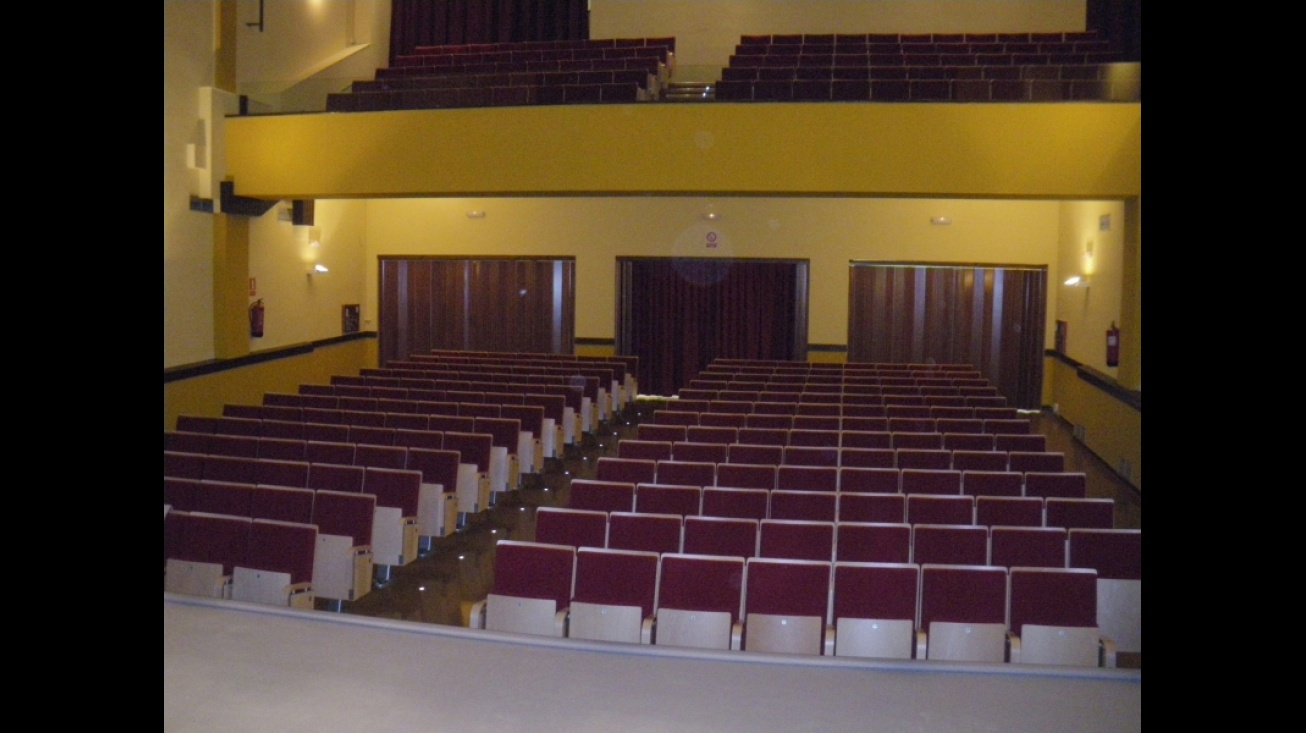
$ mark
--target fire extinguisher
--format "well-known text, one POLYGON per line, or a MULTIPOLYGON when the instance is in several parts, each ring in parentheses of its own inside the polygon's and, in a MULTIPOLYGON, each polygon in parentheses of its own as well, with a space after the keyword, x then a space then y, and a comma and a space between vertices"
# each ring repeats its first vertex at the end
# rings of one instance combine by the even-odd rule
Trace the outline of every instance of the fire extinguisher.
POLYGON ((264 336, 264 316, 265 310, 263 300, 259 299, 250 305, 249 310, 250 332, 251 337, 260 338, 264 336))
POLYGON ((1110 328, 1106 331, 1106 363, 1108 367, 1117 367, 1119 362, 1119 352, 1120 330, 1113 320, 1110 328))

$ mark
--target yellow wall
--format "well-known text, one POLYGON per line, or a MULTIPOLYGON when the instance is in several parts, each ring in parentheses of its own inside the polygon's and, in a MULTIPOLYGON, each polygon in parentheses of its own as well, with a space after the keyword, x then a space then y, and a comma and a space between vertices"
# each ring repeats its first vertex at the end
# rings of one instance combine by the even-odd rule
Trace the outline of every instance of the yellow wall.
POLYGON ((243 304, 262 298, 265 306, 265 329, 263 338, 251 338, 244 333, 250 351, 257 352, 341 335, 341 306, 361 303, 365 292, 364 279, 366 275, 364 241, 366 217, 366 201, 334 200, 315 205, 314 226, 295 226, 278 212, 290 208, 290 202, 283 202, 261 216, 250 219, 249 261, 246 276, 254 280, 255 292, 240 291, 243 304), (317 263, 327 267, 329 273, 308 275, 308 271, 317 263))
POLYGON ((642 104, 426 110, 363 114, 329 114, 234 118, 226 121, 226 163, 238 194, 262 198, 307 198, 543 194, 744 194, 1098 198, 1137 197, 1141 188, 1141 105, 1136 103, 1030 104, 716 104, 642 104))
MULTIPOLYGON (((1081 201, 1063 203, 1059 268, 1049 277, 1049 290, 1057 295, 1056 318, 1069 323, 1066 356, 1114 378, 1118 375, 1118 367, 1108 367, 1106 359, 1105 334, 1113 322, 1118 326, 1122 323, 1122 298, 1126 288, 1125 201, 1081 201), (1068 287, 1063 283, 1072 275, 1087 279, 1087 283, 1068 287)), ((1055 343, 1049 338, 1048 348, 1055 343)))
POLYGON ((332 375, 357 374, 360 369, 377 366, 376 339, 366 338, 333 345, 317 347, 308 353, 281 358, 206 375, 165 383, 163 392, 164 414, 164 430, 174 430, 177 415, 220 416, 225 404, 261 404, 265 392, 297 392, 300 384, 312 383, 325 384, 332 375))
POLYGON ((1060 203, 1055 201, 1005 200, 778 197, 639 197, 420 198, 368 200, 364 328, 376 321, 379 255, 575 256, 576 268, 576 337, 581 338, 615 338, 616 259, 623 256, 799 258, 810 260, 809 343, 845 346, 847 342, 849 261, 858 260, 952 262, 1041 265, 1056 269, 1060 203), (930 218, 943 215, 953 218, 950 226, 932 226, 930 218), (485 211, 484 218, 468 219, 467 211, 485 211), (716 233, 716 247, 707 247, 708 233, 716 233), (710 221, 703 218, 710 211, 720 218, 710 221))
POLYGON ((1045 367, 1058 414, 1074 426, 1082 426, 1084 444, 1114 470, 1120 472, 1122 461, 1129 465, 1128 481, 1141 491, 1142 484, 1141 477, 1141 411, 1123 403, 1111 395, 1080 378, 1075 368, 1058 359, 1049 358, 1045 360, 1045 367))

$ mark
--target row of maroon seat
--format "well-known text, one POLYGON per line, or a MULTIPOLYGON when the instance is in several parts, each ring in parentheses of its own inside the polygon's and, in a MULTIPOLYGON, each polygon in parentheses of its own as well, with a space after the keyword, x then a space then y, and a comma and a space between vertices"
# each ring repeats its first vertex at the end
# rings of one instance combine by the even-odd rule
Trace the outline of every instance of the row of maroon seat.
MULTIPOLYGON (((664 72, 663 64, 656 58, 632 57, 628 58, 590 60, 557 60, 545 61, 468 63, 457 69, 446 67, 420 66, 403 66, 378 69, 374 81, 387 83, 413 79, 452 79, 462 76, 487 76, 509 75, 502 84, 474 84, 478 86, 528 86, 543 85, 547 82, 562 83, 581 83, 579 77, 575 81, 554 78, 542 79, 514 77, 519 74, 587 74, 595 72, 615 72, 638 71, 648 75, 650 84, 661 84, 664 72)), ((367 86, 357 88, 350 86, 358 91, 367 91, 367 86)), ((406 88, 402 85, 393 88, 406 88)))
POLYGON ((1042 486, 1031 486, 1031 495, 1022 495, 1019 478, 1010 494, 1000 480, 1007 477, 997 473, 990 477, 971 475, 963 484, 968 492, 965 496, 899 493, 894 486, 853 486, 857 477, 851 477, 845 490, 820 491, 784 489, 736 489, 725 487, 581 480, 574 488, 567 508, 590 511, 754 519, 796 519, 885 523, 1078 527, 1114 528, 1114 507, 1111 499, 1089 499, 1076 492, 1072 485, 1049 482, 1042 486), (977 478, 999 479, 986 483, 969 480, 977 478))
MULTIPOLYGON (((1032 431, 1030 419, 1014 416, 1005 408, 947 408, 959 410, 955 414, 967 414, 968 410, 971 417, 948 417, 936 416, 935 410, 945 406, 872 406, 878 414, 846 414, 843 409, 826 414, 781 412, 778 407, 773 411, 747 411, 747 407, 763 403, 740 403, 739 411, 710 409, 712 405, 730 403, 706 403, 709 409, 696 411, 695 406, 677 405, 688 409, 657 409, 649 422, 641 424, 639 428, 666 425, 677 425, 689 427, 718 427, 749 431, 746 435, 752 438, 732 437, 724 442, 748 442, 766 444, 784 444, 792 442, 783 436, 797 430, 800 434, 848 431, 870 431, 908 433, 1028 434, 1032 431)), ((838 441, 814 440, 804 444, 819 445, 839 445, 838 441)))
MULTIPOLYGON (((918 447, 880 448, 758 445, 745 443, 670 443, 658 440, 654 445, 618 446, 618 458, 608 458, 609 461, 637 461, 786 466, 820 468, 855 467, 970 471, 1059 472, 1064 470, 1065 460, 1062 452, 1038 450, 977 450, 918 447)), ((895 434, 904 437, 916 437, 923 434, 895 434)))
POLYGON ((744 62, 722 69, 722 81, 814 81, 818 82, 839 81, 973 80, 1008 81, 1031 80, 1061 80, 1066 81, 1099 80, 1105 78, 1108 68, 1100 64, 1061 64, 962 66, 943 65, 929 66, 892 66, 842 65, 827 63, 794 66, 774 57, 757 57, 765 60, 758 62, 744 62))
POLYGON ((996 35, 906 36, 835 40, 833 35, 742 36, 715 89, 715 98, 722 101, 1037 102, 1126 99, 1135 91, 1135 80, 1117 80, 1107 69, 1123 58, 1093 34, 1056 34, 1033 37, 1029 34, 996 35))
POLYGON ((637 82, 615 82, 591 84, 540 84, 491 87, 468 86, 455 88, 424 89, 375 90, 328 94, 326 107, 327 112, 354 112, 543 105, 615 103, 631 103, 648 101, 648 93, 644 85, 637 82))
POLYGON ((1088 42, 1101 40, 1096 30, 1083 31, 976 33, 887 33, 749 34, 741 35, 740 45, 782 44, 786 45, 827 44, 842 46, 892 44, 1016 43, 1043 43, 1088 42))
MULTIPOLYGON (((1082 472, 1067 472, 1064 467, 1064 455, 1057 452, 1008 454, 1006 467, 981 464, 971 468, 954 468, 947 462, 932 462, 938 452, 904 449, 881 451, 874 450, 840 449, 840 462, 836 464, 791 463, 777 464, 641 459, 602 457, 597 463, 595 477, 599 480, 631 483, 654 483, 741 488, 817 490, 824 491, 847 490, 879 492, 962 494, 964 473, 1024 476, 1017 484, 1021 491, 1013 490, 1003 483, 988 489, 984 493, 1044 496, 1084 496, 1085 476, 1082 472), (843 472, 861 470, 850 479, 843 472), (1037 490, 1032 476, 1038 476, 1037 490), (849 480, 859 481, 858 485, 850 485, 849 480)), ((943 451, 942 460, 948 461, 947 451, 943 451)))
MULTIPOLYGON (((485 364, 481 365, 463 364, 443 365, 417 361, 392 360, 386 367, 361 369, 358 375, 340 375, 332 378, 332 384, 362 384, 383 385, 387 383, 372 377, 384 377, 392 379, 427 380, 432 384, 429 389, 451 389, 484 390, 490 386, 507 384, 547 386, 550 393, 566 393, 579 388, 584 397, 597 402, 601 395, 611 392, 611 375, 594 372, 587 372, 559 367, 541 367, 485 364)), ((406 386, 413 387, 419 384, 409 381, 406 386)), ((397 381, 388 384, 400 385, 397 381)))
MULTIPOLYGON (((540 407, 547 418, 560 422, 567 409, 579 414, 589 399, 585 394, 585 388, 578 386, 568 386, 560 383, 544 384, 511 381, 505 377, 496 381, 494 375, 483 381, 463 379, 432 379, 371 374, 358 375, 338 375, 331 377, 329 385, 301 385, 298 389, 298 396, 336 396, 340 398, 359 398, 376 400, 385 410, 399 412, 420 411, 396 403, 438 403, 445 406, 482 405, 500 406, 521 405, 540 407)), ((446 414, 459 414, 446 407, 441 407, 446 414)), ((266 395, 263 404, 270 404, 266 395)))
POLYGON ((623 61, 631 59, 652 59, 663 64, 673 63, 672 52, 667 46, 632 46, 626 47, 537 50, 530 51, 510 50, 479 52, 473 51, 441 54, 427 53, 399 56, 391 68, 441 70, 460 72, 479 68, 489 64, 508 64, 523 68, 530 63, 586 61, 596 62, 623 61))
MULTIPOLYGON (((1066 546, 1070 529, 1113 529, 1090 517, 1095 526, 1032 525, 881 522, 772 517, 752 518, 622 512, 543 507, 537 510, 535 541, 577 547, 592 547, 647 552, 832 561, 918 563, 1044 567, 1066 567, 1066 546)), ((1078 500, 1054 500, 1050 505, 1054 521, 1068 523, 1082 519, 1064 509, 1078 500)))
POLYGON ((841 373, 872 372, 948 373, 963 372, 977 372, 976 367, 968 363, 911 362, 808 362, 783 359, 772 359, 715 357, 703 371, 718 371, 728 373, 741 373, 832 372, 841 373))
POLYGON ((405 65, 427 63, 438 63, 442 60, 455 60, 509 54, 516 58, 531 58, 533 54, 582 53, 619 53, 642 49, 660 49, 667 53, 675 53, 675 37, 657 37, 653 38, 619 38, 502 42, 467 44, 452 44, 417 46, 412 53, 399 55, 396 60, 396 65, 405 65))
POLYGON ((1115 644, 1097 633, 1098 590, 1130 570, 1111 567, 1101 574, 1091 566, 1101 557, 1127 555, 1130 535, 1080 535, 1074 538, 1071 568, 1052 568, 862 562, 644 552, 502 540, 498 545, 499 566, 491 596, 473 606, 470 627, 583 639, 727 650, 833 656, 1100 666, 1115 667, 1115 644))
POLYGON ((374 81, 356 83, 348 93, 332 93, 327 96, 326 111, 341 112, 470 107, 643 102, 656 99, 674 61, 674 39, 629 39, 625 42, 540 45, 499 44, 492 48, 447 47, 420 47, 415 53, 396 57, 394 66, 377 70, 374 81))
POLYGON ((1137 84, 1130 80, 1118 82, 1108 78, 1067 80, 1021 79, 891 80, 809 80, 775 81, 720 80, 715 87, 715 99, 720 101, 751 102, 1038 102, 1128 100, 1134 93, 1137 84))
POLYGON ((538 438, 544 429, 545 409, 537 405, 478 403, 344 396, 327 393, 312 392, 299 394, 281 393, 265 393, 263 406, 230 405, 224 406, 224 416, 258 419, 299 419, 303 421, 394 429, 484 432, 495 436, 494 444, 515 451, 518 444, 518 434, 525 430, 538 438), (274 411, 267 408, 281 408, 274 411))
MULTIPOLYGON (((180 430, 164 432, 164 451, 171 452, 299 462, 370 466, 381 468, 406 468, 407 456, 401 449, 416 448, 457 452, 464 462, 477 466, 479 472, 489 471, 492 437, 484 434, 421 430, 390 429, 367 426, 350 426, 346 435, 329 436, 319 429, 325 424, 303 423, 310 438, 297 438, 241 435, 202 432, 188 429, 194 425, 188 421, 180 430)), ((281 436, 281 424, 263 426, 263 432, 281 436)), ((300 485, 301 481, 281 485, 300 485)))
MULTIPOLYGON (((1011 419, 1019 412, 1007 406, 1005 396, 984 394, 956 396, 909 394, 879 394, 877 388, 867 388, 872 392, 747 392, 739 390, 712 392, 687 389, 681 389, 681 394, 693 393, 698 396, 691 398, 682 397, 658 409, 659 414, 682 412, 759 415, 889 418, 889 407, 917 407, 926 409, 907 411, 895 411, 895 417, 949 418, 954 419, 1011 419), (936 414, 932 408, 968 408, 948 414, 936 414), (1001 408, 993 411, 979 412, 979 408, 1001 408), (719 398, 709 398, 714 393, 719 398)), ((924 390, 929 388, 884 388, 896 390, 924 390)))
POLYGON ((666 46, 675 51, 675 37, 621 37, 616 38, 582 39, 549 39, 525 41, 497 41, 457 44, 419 45, 413 50, 413 54, 432 54, 437 55, 446 53, 483 52, 501 50, 546 50, 572 48, 576 49, 589 48, 656 46, 666 46))
POLYGON ((319 528, 313 524, 180 510, 171 510, 165 505, 164 529, 165 591, 310 609, 314 608, 313 575, 319 528))
POLYGON ((727 68, 740 67, 792 67, 913 68, 964 68, 1046 66, 1051 65, 1074 66, 1111 64, 1120 60, 1119 54, 1097 51, 1002 53, 944 52, 921 52, 803 53, 757 49, 750 53, 731 54, 727 68))
POLYGON ((816 388, 821 386, 916 387, 992 387, 981 375, 965 372, 937 372, 929 373, 907 372, 828 372, 722 373, 705 371, 690 380, 686 385, 698 389, 759 389, 816 388))
MULTIPOLYGON (((376 528, 378 496, 368 493, 271 486, 259 486, 165 478, 165 571, 170 591, 227 597, 227 578, 232 580, 230 591, 235 592, 235 567, 287 572, 291 584, 308 584, 314 597, 337 601, 356 601, 372 589, 374 551, 388 549, 374 544, 374 538, 386 534, 386 528, 376 528), (308 534, 304 529, 289 533, 288 542, 270 548, 261 562, 248 556, 253 546, 241 536, 253 531, 253 521, 276 522, 311 527, 314 541, 310 548, 293 540, 308 534)), ((379 558, 385 563, 397 560, 383 555, 379 558)))
POLYGON ((991 55, 1006 54, 1108 53, 1112 51, 1110 42, 1096 38, 1048 41, 964 41, 946 42, 882 41, 858 43, 818 42, 805 39, 797 43, 759 40, 754 38, 743 38, 734 51, 736 55, 838 56, 872 54, 889 55, 952 54, 991 55))
MULTIPOLYGON (((699 399, 749 401, 836 402, 859 402, 865 404, 880 404, 863 397, 926 397, 935 398, 1002 397, 992 385, 976 383, 983 380, 907 379, 873 377, 839 382, 814 379, 802 382, 779 379, 764 382, 737 380, 728 382, 694 379, 677 393, 679 398, 685 400, 699 399)), ((945 399, 934 402, 938 404, 965 404, 965 399, 945 399)), ((924 404, 925 400, 904 400, 897 404, 924 404)), ((985 401, 1004 406, 1005 399, 985 401)), ((670 405, 679 404, 679 399, 670 405)))
POLYGON ((638 377, 640 359, 635 355, 621 355, 601 356, 564 353, 524 352, 495 352, 466 349, 432 349, 428 352, 414 355, 418 360, 435 359, 449 363, 478 361, 488 358, 516 363, 525 362, 563 362, 578 365, 617 365, 624 368, 626 374, 638 377))
MULTIPOLYGON (((587 358, 558 358, 565 355, 507 353, 503 354, 453 353, 442 351, 411 354, 405 362, 442 366, 455 365, 472 365, 499 368, 507 368, 511 371, 541 374, 591 374, 602 377, 608 375, 611 382, 621 387, 630 388, 636 383, 637 374, 627 359, 587 358)), ((602 385, 607 386, 609 380, 605 380, 602 385)))
POLYGON ((352 93, 422 89, 505 88, 561 87, 565 85, 633 84, 647 91, 652 84, 656 84, 656 69, 632 68, 633 69, 572 70, 490 73, 454 74, 423 76, 382 77, 372 81, 353 82, 351 89, 352 93), (650 83, 650 75, 654 75, 654 81, 650 83))
MULTIPOLYGON (((630 441, 629 454, 622 453, 623 457, 668 458, 667 453, 675 454, 674 443, 756 446, 787 446, 817 448, 862 448, 955 450, 972 451, 1045 451, 1046 438, 1038 434, 1019 433, 1019 425, 1005 428, 1007 421, 987 420, 982 422, 984 430, 932 431, 926 432, 906 428, 894 430, 861 430, 857 429, 827 430, 746 427, 738 428, 727 425, 699 425, 691 423, 643 424, 637 428, 639 437, 630 441)), ((840 418, 845 424, 881 428, 885 422, 913 420, 909 418, 840 418)), ((692 444, 686 450, 697 450, 692 444)))

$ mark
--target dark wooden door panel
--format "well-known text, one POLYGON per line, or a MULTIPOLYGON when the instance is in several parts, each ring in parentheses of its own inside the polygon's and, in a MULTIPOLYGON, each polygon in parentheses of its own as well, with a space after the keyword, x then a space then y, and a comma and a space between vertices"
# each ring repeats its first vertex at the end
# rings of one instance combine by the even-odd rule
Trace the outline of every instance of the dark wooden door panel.
POLYGON ((895 263, 851 263, 849 284, 849 361, 884 363, 961 363, 974 365, 1016 407, 1036 409, 1041 401, 1043 330, 1046 308, 1046 271, 1045 267, 895 263))
POLYGON ((380 360, 382 364, 434 349, 478 350, 503 352, 570 353, 574 351, 574 258, 387 258, 380 258, 381 295, 380 360))

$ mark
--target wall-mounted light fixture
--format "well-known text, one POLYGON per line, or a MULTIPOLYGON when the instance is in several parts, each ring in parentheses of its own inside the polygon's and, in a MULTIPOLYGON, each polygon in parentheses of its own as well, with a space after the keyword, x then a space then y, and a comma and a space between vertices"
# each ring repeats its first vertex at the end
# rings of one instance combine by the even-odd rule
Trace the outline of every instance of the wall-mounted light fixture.
POLYGON ((485 218, 486 214, 485 210, 471 210, 466 213, 467 218, 472 219, 481 219, 485 218))
POLYGON ((1063 284, 1070 287, 1088 287, 1090 283, 1090 278, 1087 276, 1075 275, 1066 279, 1063 284))
POLYGON ((710 221, 716 221, 720 219, 721 215, 715 212, 708 212, 703 214, 703 219, 710 221))
POLYGON ((310 278, 315 274, 322 275, 328 274, 330 272, 328 268, 320 263, 315 263, 308 269, 307 274, 310 278))
POLYGON ((930 224, 937 226, 944 226, 952 224, 952 218, 948 216, 935 216, 930 219, 930 224))

